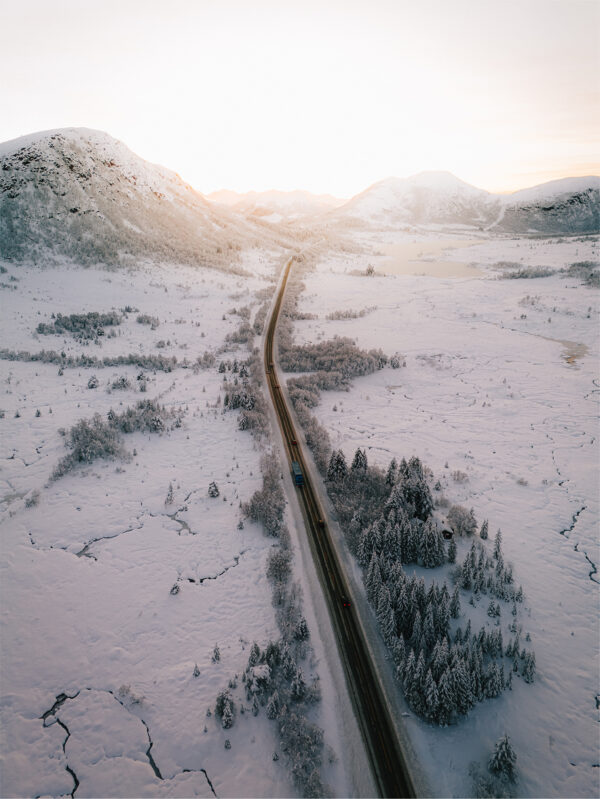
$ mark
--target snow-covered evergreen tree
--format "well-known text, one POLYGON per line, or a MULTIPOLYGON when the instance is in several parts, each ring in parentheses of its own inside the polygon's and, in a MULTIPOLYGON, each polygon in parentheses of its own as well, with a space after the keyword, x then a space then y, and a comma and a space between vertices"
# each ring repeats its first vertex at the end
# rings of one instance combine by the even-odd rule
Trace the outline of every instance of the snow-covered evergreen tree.
POLYGON ((446 669, 441 676, 438 687, 438 723, 441 725, 447 725, 450 721, 456 708, 456 701, 454 687, 454 682, 450 670, 446 669))
POLYGON ((425 617, 425 621, 423 627, 423 637, 428 650, 429 651, 433 648, 436 642, 437 638, 434 617, 434 609, 432 605, 428 604, 425 617))
POLYGON ((260 657, 260 649, 257 643, 254 641, 251 647, 249 656, 248 661, 248 667, 252 667, 258 664, 260 657))
POLYGON ((391 487, 394 486, 398 479, 399 473, 398 468, 398 464, 395 457, 393 458, 388 468, 386 475, 386 484, 391 487))
POLYGON ((220 493, 217 485, 216 482, 212 481, 209 485, 208 491, 208 495, 213 498, 214 498, 218 497, 220 493))
POLYGON ((494 558, 499 559, 501 556, 502 534, 500 529, 498 529, 494 541, 494 558))
POLYGON ((470 680, 468 670, 463 660, 459 659, 453 669, 453 678, 456 701, 456 707, 459 713, 465 714, 473 707, 475 700, 472 693, 470 680))
POLYGON ((299 701, 303 699, 306 693, 306 685, 302 671, 299 667, 291 682, 290 691, 292 699, 299 701))
POLYGON ((522 673, 523 678, 526 683, 533 683, 535 679, 536 671, 536 666, 535 655, 533 651, 526 651, 524 659, 522 673))
POLYGON ((367 453, 363 450, 357 447, 352 464, 352 471, 356 473, 366 473, 368 466, 368 462, 366 454, 367 453))
POLYGON ((460 584, 463 589, 468 590, 472 587, 472 574, 471 563, 469 557, 466 557, 462 565, 460 575, 460 584))
POLYGON ((395 638, 392 644, 392 652, 394 663, 397 669, 403 674, 406 656, 405 640, 401 632, 400 635, 395 638))
POLYGON ((369 601, 372 605, 376 607, 376 604, 382 582, 379 564, 379 559, 377 553, 373 550, 366 577, 365 584, 369 601))
POLYGON ((424 692, 425 715, 431 721, 437 721, 439 713, 439 698, 437 686, 433 678, 431 670, 428 670, 424 682, 424 692))
POLYGON ((449 563, 453 564, 456 562, 457 550, 456 542, 454 536, 450 541, 448 546, 448 550, 447 557, 449 563))
POLYGON ((268 699, 266 709, 266 713, 267 717, 271 720, 277 718, 280 708, 280 704, 279 695, 277 690, 275 690, 268 699))
POLYGON ((479 535, 482 540, 487 540, 488 538, 488 521, 487 519, 482 522, 479 535))
POLYGON ((327 480, 333 483, 340 483, 345 479, 348 473, 348 469, 345 457, 342 449, 332 452, 329 463, 327 474, 327 480))
POLYGON ((504 735, 496 742, 493 753, 489 762, 489 770, 493 773, 511 782, 516 779, 516 765, 517 757, 511 744, 508 735, 504 735))
POLYGON ((496 698, 502 691, 504 686, 503 685, 498 664, 493 661, 488 667, 485 677, 485 696, 488 698, 496 698))
POLYGON ((230 728, 233 724, 233 720, 234 720, 232 708, 230 702, 227 702, 223 708, 222 719, 222 728, 226 729, 230 728))

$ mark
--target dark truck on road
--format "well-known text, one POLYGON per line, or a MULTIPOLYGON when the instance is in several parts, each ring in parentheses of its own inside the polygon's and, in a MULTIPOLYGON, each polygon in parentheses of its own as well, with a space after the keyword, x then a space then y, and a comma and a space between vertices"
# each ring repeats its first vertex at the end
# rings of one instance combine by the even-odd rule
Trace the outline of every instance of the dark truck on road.
POLYGON ((304 480, 302 472, 300 465, 297 461, 292 461, 292 474, 296 485, 304 485, 304 480))

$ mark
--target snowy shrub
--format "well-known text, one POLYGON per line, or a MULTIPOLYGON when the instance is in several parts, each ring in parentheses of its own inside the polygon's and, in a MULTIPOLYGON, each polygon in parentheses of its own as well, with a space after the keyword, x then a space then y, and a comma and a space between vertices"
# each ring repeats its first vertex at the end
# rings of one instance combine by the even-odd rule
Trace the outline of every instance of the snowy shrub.
POLYGON ((221 720, 222 726, 224 729, 228 729, 232 727, 235 719, 235 705, 228 690, 220 693, 217 697, 215 708, 215 716, 221 720))
POLYGON ((550 267, 536 266, 538 267, 531 266, 527 267, 522 267, 515 271, 507 271, 501 275, 501 279, 527 279, 544 278, 556 274, 557 270, 555 270, 550 267))
POLYGON ((98 378, 94 375, 92 375, 89 379, 87 384, 87 388, 90 389, 95 389, 99 386, 99 382, 98 378))
POLYGON ((279 459, 274 451, 261 457, 261 469, 263 477, 263 488, 255 492, 249 502, 242 504, 242 512, 253 521, 262 523, 268 535, 278 536, 282 528, 285 506, 285 497, 280 477, 281 473, 279 459))
POLYGON ((273 547, 269 553, 267 565, 267 576, 273 583, 287 583, 291 573, 291 560, 292 556, 289 550, 278 547, 273 547))
POLYGON ((112 427, 123 433, 144 432, 161 432, 167 429, 169 421, 174 420, 173 426, 180 426, 181 412, 169 411, 154 400, 147 399, 138 401, 135 406, 126 408, 120 415, 111 409, 108 413, 108 420, 112 427))
POLYGON ((150 326, 152 330, 157 329, 160 324, 159 320, 156 316, 152 316, 147 314, 141 314, 137 316, 137 323, 150 326))
POLYGON ((215 357, 213 353, 207 351, 201 356, 197 356, 196 361, 196 366, 203 369, 212 368, 215 363, 215 357))
POLYGON ((25 500, 25 508, 29 508, 37 506, 39 503, 40 494, 39 490, 33 490, 25 500))
POLYGON ((397 353, 390 357, 390 365, 392 369, 397 369, 401 367, 406 367, 406 362, 405 357, 397 353))
POLYGON ((53 350, 45 350, 35 353, 23 350, 19 351, 0 349, 0 360, 51 363, 60 365, 59 375, 64 368, 92 368, 115 367, 129 365, 133 365, 143 369, 159 371, 170 372, 179 366, 183 367, 186 365, 185 361, 178 363, 176 356, 167 357, 160 355, 144 355, 140 353, 132 353, 127 355, 98 357, 85 354, 77 356, 67 356, 64 352, 58 353, 53 350))
POLYGON ((90 312, 85 314, 73 314, 66 316, 58 313, 52 323, 39 323, 36 329, 37 334, 47 335, 51 334, 62 335, 68 333, 78 340, 91 340, 104 335, 104 327, 118 325, 122 322, 120 315, 115 312, 104 313, 90 312))
POLYGON ((464 472, 460 470, 454 470, 451 474, 452 479, 457 483, 462 484, 469 481, 468 475, 464 472))
MULTIPOLYGON (((114 390, 125 390, 129 389, 131 385, 129 380, 126 375, 121 375, 112 382, 111 387, 114 390)), ((88 386, 89 388, 89 381, 88 386)))
POLYGON ((477 523, 475 518, 473 509, 468 510, 462 506, 458 505, 453 505, 449 510, 447 516, 448 523, 456 535, 463 536, 469 536, 474 534, 477 530, 477 523))
POLYGON ((351 309, 334 311, 326 315, 326 320, 348 320, 362 318, 366 316, 367 314, 377 310, 377 306, 369 306, 357 311, 351 309))
POLYGON ((220 492, 216 483, 216 482, 212 481, 209 485, 208 489, 208 493, 209 497, 214 498, 218 497, 220 494, 220 492))
POLYGON ((284 371, 295 372, 312 372, 316 371, 339 372, 347 378, 373 373, 387 364, 387 359, 381 350, 372 350, 368 352, 357 347, 352 340, 348 338, 336 337, 328 341, 297 346, 292 345, 291 337, 283 327, 280 334, 279 354, 281 367, 284 371))
POLYGON ((146 432, 161 432, 167 428, 167 422, 172 420, 172 427, 181 425, 181 412, 168 411, 153 400, 141 400, 133 407, 129 407, 119 415, 111 409, 108 413, 106 423, 99 414, 95 414, 91 420, 81 420, 66 433, 66 446, 71 450, 70 454, 61 459, 51 476, 51 480, 58 479, 70 471, 79 463, 90 463, 97 459, 109 459, 128 456, 122 445, 121 433, 146 432))
POLYGON ((66 445, 72 452, 60 460, 52 475, 52 480, 56 480, 68 472, 78 463, 90 463, 99 458, 105 459, 121 457, 125 454, 121 442, 121 438, 117 430, 111 425, 103 420, 99 414, 95 414, 91 420, 81 420, 71 428, 67 435, 66 445))
POLYGON ((565 270, 563 270, 567 275, 581 279, 585 285, 596 288, 600 287, 600 265, 598 262, 590 261, 580 261, 572 264, 565 270))
POLYGON ((238 328, 233 332, 226 335, 225 340, 225 345, 240 344, 246 344, 251 345, 254 337, 254 332, 247 320, 243 319, 238 328))
POLYGON ((119 702, 128 708, 134 707, 139 705, 143 705, 145 697, 142 695, 136 695, 132 690, 130 684, 122 684, 115 694, 119 702))
POLYGON ((304 717, 285 706, 285 710, 279 717, 280 749, 285 752, 289 762, 293 779, 296 786, 304 797, 320 797, 326 795, 325 790, 319 775, 319 769, 322 763, 323 739, 323 731, 304 717))
POLYGON ((263 331, 267 315, 270 305, 270 301, 265 301, 260 307, 257 312, 255 316, 252 328, 254 333, 257 335, 261 335, 263 331))

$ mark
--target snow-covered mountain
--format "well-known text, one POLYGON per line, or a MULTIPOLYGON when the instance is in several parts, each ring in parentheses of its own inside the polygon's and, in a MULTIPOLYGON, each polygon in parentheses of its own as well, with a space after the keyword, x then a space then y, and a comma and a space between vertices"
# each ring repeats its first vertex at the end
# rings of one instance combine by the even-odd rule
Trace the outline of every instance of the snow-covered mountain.
POLYGON ((469 185, 447 172, 424 172, 405 179, 391 178, 378 182, 331 213, 331 218, 338 221, 384 228, 414 227, 435 225, 472 227, 500 232, 562 234, 599 231, 600 181, 599 177, 568 178, 544 184, 508 195, 493 194, 469 185))
POLYGON ((506 232, 517 233, 536 232, 550 234, 586 233, 600 232, 600 177, 591 176, 556 180, 501 197, 503 213, 496 226, 506 232))
POLYGON ((487 226, 499 215, 499 204, 497 199, 487 192, 469 185, 447 172, 424 172, 405 179, 389 178, 376 183, 333 212, 334 216, 340 219, 345 217, 380 227, 389 227, 440 224, 487 226))
POLYGON ((342 205, 346 201, 327 194, 316 195, 309 192, 300 190, 287 192, 274 190, 262 192, 250 192, 243 194, 228 190, 220 190, 207 195, 208 199, 231 207, 236 212, 273 222, 279 221, 283 219, 289 220, 296 219, 316 214, 342 205))
POLYGON ((230 268, 237 250, 257 235, 247 223, 227 210, 211 203, 173 172, 146 162, 108 134, 83 128, 71 128, 35 134, 0 144, 0 258, 52 263, 65 258, 84 264, 116 264, 139 258, 230 268))

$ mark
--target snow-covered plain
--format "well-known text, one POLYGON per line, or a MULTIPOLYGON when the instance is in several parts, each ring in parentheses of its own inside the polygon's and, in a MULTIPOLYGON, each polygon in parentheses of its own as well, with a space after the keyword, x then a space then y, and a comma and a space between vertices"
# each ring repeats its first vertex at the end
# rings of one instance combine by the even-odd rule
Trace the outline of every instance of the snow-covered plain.
POLYGON ((385 246, 413 247, 416 239, 435 253, 440 235, 402 236, 390 233, 355 234, 366 250, 362 255, 328 255, 319 260, 300 297, 299 311, 318 317, 295 322, 296 342, 312 342, 338 335, 354 338, 360 347, 403 353, 407 367, 356 379, 350 392, 326 392, 315 414, 330 433, 333 449, 341 447, 350 459, 357 446, 365 447, 370 460, 385 467, 392 457, 418 455, 433 471, 449 500, 474 508, 478 519, 489 518, 491 534, 502 528, 506 558, 514 563, 516 580, 525 590, 524 635, 529 632, 537 660, 538 677, 532 686, 514 680, 512 690, 481 704, 457 725, 441 730, 410 716, 406 725, 438 796, 469 796, 472 789, 468 771, 471 761, 484 763, 498 737, 509 733, 518 755, 518 796, 597 796, 599 786, 597 713, 599 632, 598 627, 598 435, 599 361, 598 290, 582 285, 581 280, 558 273, 545 278, 500 280, 507 268, 494 267, 499 261, 561 269, 576 261, 599 260, 596 239, 491 239, 482 235, 480 243, 416 263, 415 275, 364 276, 368 264, 384 273, 388 257, 385 246), (463 262, 474 266, 480 275, 471 279, 444 277, 444 262, 463 262), (363 318, 328 320, 330 312, 367 309, 363 318), (466 482, 455 482, 450 474, 457 470, 467 474, 466 482))
MULTIPOLYGON (((272 759, 279 746, 276 723, 247 712, 227 731, 207 710, 231 679, 243 672, 253 640, 262 647, 279 636, 264 566, 272 542, 249 520, 239 530, 240 506, 261 485, 260 452, 251 435, 237 429, 237 413, 222 414, 222 378, 216 367, 192 369, 196 357, 212 351, 219 358, 248 357, 242 347, 219 354, 226 335, 239 327, 240 317, 230 311, 248 304, 259 307, 253 292, 270 286, 281 255, 254 250, 241 254, 252 279, 185 267, 148 265, 129 271, 58 267, 47 269, 6 264, 3 281, 17 289, 2 291, 2 339, 5 349, 111 356, 138 353, 188 358, 189 367, 148 373, 147 391, 139 393, 136 367, 65 368, 38 362, 0 361, 2 377, 1 546, 1 796, 70 796, 78 780, 77 796, 213 796, 267 796, 295 795, 283 757, 272 759), (51 483, 47 481, 66 448, 58 430, 112 408, 118 411, 148 397, 185 413, 181 427, 159 435, 136 433, 124 436, 129 461, 98 460, 51 483), (71 336, 39 335, 34 329, 52 315, 118 309, 134 308, 100 345, 78 343, 71 336), (136 322, 139 313, 159 317, 157 329, 136 322), (119 376, 127 376, 131 386, 121 391, 110 387, 119 376), (211 499, 206 490, 214 479, 221 495, 211 499), (97 389, 87 388, 92 373, 99 379, 97 389), (212 658, 216 643, 221 651, 218 663, 212 658), (165 503, 170 483, 174 501, 165 503)), ((347 793, 343 760, 326 766, 322 777, 338 792, 347 793)), ((335 715, 325 697, 313 720, 329 719, 328 742, 338 749, 335 715)), ((317 667, 324 686, 330 685, 324 664, 317 667)), ((311 629, 317 650, 322 650, 316 629, 311 629)), ((245 699, 241 684, 234 696, 245 699)))

